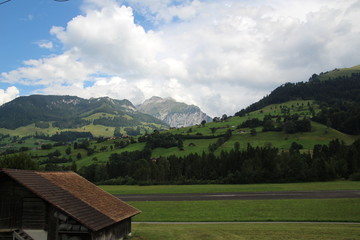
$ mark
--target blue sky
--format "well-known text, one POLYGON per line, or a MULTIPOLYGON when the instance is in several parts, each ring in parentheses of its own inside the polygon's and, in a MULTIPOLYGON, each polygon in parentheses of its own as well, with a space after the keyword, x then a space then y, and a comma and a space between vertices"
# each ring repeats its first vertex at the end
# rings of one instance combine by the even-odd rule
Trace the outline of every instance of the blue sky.
POLYGON ((360 0, 295 0, 291 1, 279 0, 182 0, 70 0, 66 2, 58 2, 51 0, 13 0, 0 6, 0 105, 20 96, 34 94, 74 95, 86 98, 107 96, 118 99, 128 99, 137 105, 152 96, 171 97, 179 101, 197 105, 211 116, 220 116, 224 113, 230 115, 256 101, 284 82, 306 81, 312 74, 343 67, 349 67, 360 64, 360 55, 353 49, 360 49, 360 0))
POLYGON ((49 31, 53 25, 63 26, 75 16, 81 13, 80 8, 81 0, 73 0, 66 2, 59 2, 48 0, 13 0, 0 6, 0 17, 1 15, 0 28, 1 32, 0 45, 1 52, 0 65, 2 71, 10 71, 20 66, 23 60, 34 58, 38 58, 49 53, 50 52, 46 49, 39 48, 38 44, 43 40, 47 40, 51 38, 49 31))
MULTIPOLYGON (((35 59, 51 54, 56 54, 60 52, 55 49, 50 50, 46 48, 39 47, 39 44, 48 42, 52 37, 49 31, 53 25, 63 26, 75 16, 81 13, 80 7, 82 0, 74 0, 66 2, 59 2, 48 0, 13 0, 0 5, 0 29, 1 33, 0 42, 0 72, 7 72, 15 69, 21 66, 24 60, 35 59)), ((16 85, 21 91, 21 95, 29 95, 39 87, 37 86, 25 85, 16 85)), ((4 89, 13 86, 11 83, 1 82, 0 89, 4 89)))

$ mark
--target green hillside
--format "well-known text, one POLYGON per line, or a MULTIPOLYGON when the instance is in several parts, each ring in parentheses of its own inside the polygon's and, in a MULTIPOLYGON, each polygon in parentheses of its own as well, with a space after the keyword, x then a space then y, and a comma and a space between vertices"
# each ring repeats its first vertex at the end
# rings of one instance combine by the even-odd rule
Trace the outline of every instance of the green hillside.
POLYGON ((286 83, 275 89, 268 95, 259 101, 240 111, 235 114, 237 116, 243 116, 243 115, 263 108, 272 104, 278 104, 294 100, 314 100, 319 107, 319 111, 315 114, 313 116, 312 120, 325 125, 328 125, 337 130, 352 135, 360 135, 360 73, 352 72, 350 76, 346 75, 350 72, 343 70, 345 71, 340 71, 336 73, 338 77, 329 79, 326 81, 320 81, 317 74, 312 76, 308 82, 290 83, 286 83))
POLYGON ((114 136, 115 130, 117 127, 117 135, 138 135, 156 129, 167 129, 168 127, 165 123, 149 115, 140 112, 127 100, 118 100, 107 98, 93 98, 88 100, 72 96, 58 96, 32 95, 25 97, 20 97, 10 102, 0 106, 0 133, 16 136, 27 136, 40 135, 51 136, 57 133, 64 132, 88 132, 97 137, 103 136, 108 137, 114 136))
MULTIPOLYGON (((186 156, 192 153, 202 154, 204 152, 209 154, 209 145, 216 143, 227 131, 231 131, 231 137, 214 151, 214 154, 218 155, 223 151, 229 151, 233 149, 235 143, 239 143, 241 149, 246 149, 247 145, 258 146, 272 146, 277 148, 286 150, 290 149, 292 143, 295 142, 303 146, 302 151, 311 151, 314 145, 319 144, 327 144, 334 139, 339 139, 349 146, 359 137, 345 134, 321 124, 311 121, 311 131, 307 132, 289 133, 282 131, 269 131, 263 132, 263 126, 255 126, 256 134, 251 134, 251 128, 247 127, 239 127, 247 120, 256 118, 262 120, 268 115, 276 116, 282 114, 281 109, 289 109, 287 114, 293 115, 296 114, 301 118, 311 118, 311 108, 316 113, 319 109, 313 101, 301 100, 298 101, 291 101, 281 104, 273 104, 261 109, 247 114, 241 117, 235 116, 219 122, 206 123, 204 126, 200 125, 168 130, 160 133, 182 136, 183 142, 183 149, 181 150, 176 146, 167 148, 163 147, 159 147, 152 149, 151 158, 159 158, 174 155, 181 157, 186 156)), ((108 161, 111 154, 144 149, 145 143, 138 143, 135 137, 134 142, 120 149, 115 146, 115 142, 128 141, 127 139, 110 139, 100 143, 95 140, 90 140, 90 148, 95 148, 95 152, 88 156, 87 152, 83 149, 73 150, 70 155, 65 154, 66 146, 62 146, 54 147, 50 150, 38 150, 42 144, 53 141, 39 139, 28 137, 23 140, 19 137, 15 139, 9 136, 1 141, 4 149, 14 147, 14 148, 29 147, 28 153, 40 162, 40 163, 49 157, 46 155, 58 149, 64 157, 71 157, 74 161, 78 153, 82 155, 81 159, 76 160, 78 167, 86 166, 94 163, 94 159, 99 163, 104 163, 108 161)), ((105 137, 107 132, 112 135, 114 128, 108 127, 98 134, 105 137)), ((25 133, 30 130, 39 130, 32 125, 20 128, 25 133)), ((90 130, 90 125, 77 130, 90 130)), ((55 134, 55 132, 46 132, 49 134, 55 134)), ((69 162, 64 165, 72 164, 69 162)), ((21 136, 21 130, 18 134, 21 136)))
POLYGON ((352 74, 356 74, 360 73, 360 65, 358 65, 353 67, 347 68, 334 69, 334 70, 323 73, 318 74, 319 80, 325 80, 334 79, 340 77, 346 76, 347 77, 351 76, 352 74))

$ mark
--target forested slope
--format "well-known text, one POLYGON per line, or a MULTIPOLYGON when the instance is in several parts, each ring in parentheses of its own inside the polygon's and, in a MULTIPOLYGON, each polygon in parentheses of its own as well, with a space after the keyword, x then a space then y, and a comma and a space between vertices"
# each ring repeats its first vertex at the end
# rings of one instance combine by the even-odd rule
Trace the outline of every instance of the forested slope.
POLYGON ((320 105, 321 111, 313 117, 313 120, 331 127, 348 134, 356 135, 360 134, 360 73, 354 73, 349 76, 342 76, 324 81, 319 80, 318 77, 313 77, 307 82, 291 83, 287 83, 277 88, 268 95, 259 101, 240 111, 235 114, 237 116, 242 116, 247 113, 260 109, 268 105, 299 99, 304 100, 314 100, 320 105))

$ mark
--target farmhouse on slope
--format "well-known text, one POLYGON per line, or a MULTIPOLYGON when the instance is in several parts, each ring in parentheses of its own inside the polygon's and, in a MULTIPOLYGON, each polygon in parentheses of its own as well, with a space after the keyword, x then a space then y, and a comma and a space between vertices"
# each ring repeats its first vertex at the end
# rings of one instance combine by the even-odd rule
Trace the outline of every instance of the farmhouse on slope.
POLYGON ((44 172, 24 170, 0 169, 0 240, 6 239, 25 240, 121 240, 128 236, 131 232, 131 218, 140 213, 140 211, 115 197, 107 193, 85 179, 73 172, 44 172))

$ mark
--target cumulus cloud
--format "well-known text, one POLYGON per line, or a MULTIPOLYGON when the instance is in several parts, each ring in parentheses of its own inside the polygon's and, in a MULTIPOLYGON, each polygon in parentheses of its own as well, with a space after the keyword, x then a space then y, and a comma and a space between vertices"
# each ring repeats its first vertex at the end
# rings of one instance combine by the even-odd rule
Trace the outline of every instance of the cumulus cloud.
POLYGON ((40 85, 65 84, 80 83, 86 80, 88 75, 93 72, 93 69, 90 69, 77 59, 76 55, 73 51, 69 51, 57 56, 52 56, 40 59, 33 59, 24 61, 25 66, 9 72, 3 72, 1 75, 3 81, 10 83, 19 83, 25 85, 40 85))
MULTIPOLYGON (((354 49, 360 48, 360 0, 337 0, 297 0, 284 2, 280 0, 255 1, 175 0, 85 0, 82 8, 83 14, 75 17, 63 27, 55 26, 49 31, 63 46, 63 53, 42 58, 24 61, 24 66, 12 71, 1 73, 1 80, 12 84, 39 85, 36 93, 61 94, 71 94, 83 97, 108 96, 115 98, 126 98, 137 104, 152 96, 172 97, 177 100, 200 106, 204 111, 213 116, 220 116, 224 113, 232 114, 258 100, 282 83, 304 81, 313 74, 339 67, 349 67, 360 63, 360 56, 354 49)), ((50 47, 49 40, 39 47, 50 47)))
POLYGON ((15 86, 10 86, 12 87, 8 87, 6 90, 0 89, 0 105, 1 105, 14 99, 19 96, 19 91, 15 86))

